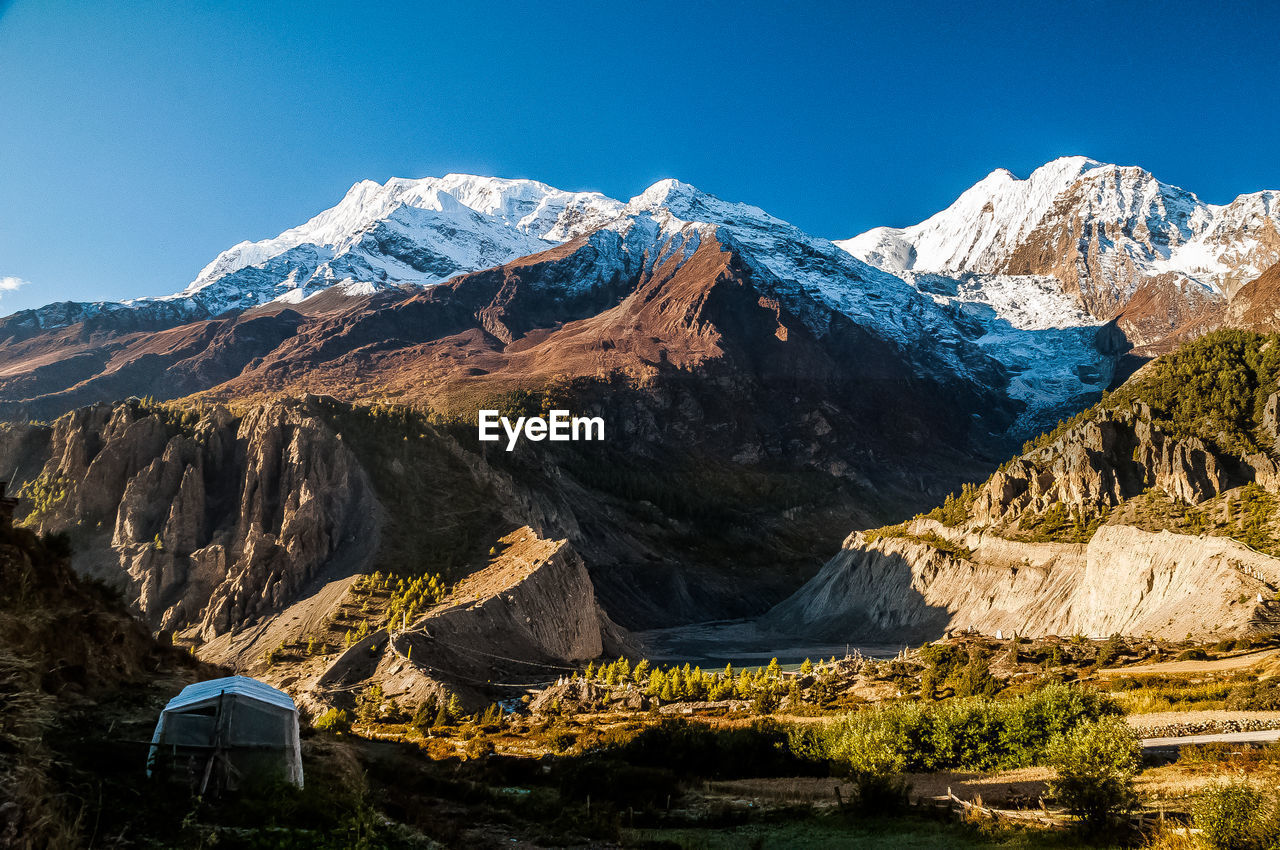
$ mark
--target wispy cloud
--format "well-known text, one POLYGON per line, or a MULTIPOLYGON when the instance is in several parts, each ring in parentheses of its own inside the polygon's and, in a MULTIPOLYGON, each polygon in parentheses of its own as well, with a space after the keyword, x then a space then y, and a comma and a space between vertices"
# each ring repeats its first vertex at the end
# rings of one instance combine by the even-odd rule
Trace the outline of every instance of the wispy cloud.
POLYGON ((15 276, 4 276, 0 278, 0 297, 2 297, 3 293, 15 291, 24 286, 28 286, 30 282, 15 276))

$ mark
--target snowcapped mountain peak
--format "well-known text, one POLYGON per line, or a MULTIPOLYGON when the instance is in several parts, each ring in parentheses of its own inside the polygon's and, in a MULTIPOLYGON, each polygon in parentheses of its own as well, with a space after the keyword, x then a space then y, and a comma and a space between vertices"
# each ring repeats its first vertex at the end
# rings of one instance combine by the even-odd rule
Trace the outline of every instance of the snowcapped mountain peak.
POLYGON ((1056 158, 1035 169, 1028 179, 1034 179, 1039 175, 1041 179, 1049 179, 1061 182, 1073 180, 1087 171, 1099 168, 1110 167, 1115 167, 1082 155, 1069 155, 1056 158))
POLYGON ((1082 156, 1071 156, 1054 160, 1038 168, 1027 179, 1020 179, 1006 169, 998 168, 965 191, 947 208, 916 225, 904 228, 880 227, 836 244, 863 260, 889 271, 992 271, 1040 222, 1060 194, 1087 172, 1102 167, 1100 163, 1082 156))
POLYGON ((726 201, 691 185, 672 178, 659 181, 628 202, 625 209, 630 214, 645 212, 669 215, 683 222, 696 222, 719 225, 729 225, 747 223, 790 227, 787 222, 769 214, 760 208, 746 203, 726 201))
POLYGON ((619 216, 624 205, 597 192, 566 192, 533 180, 449 174, 439 178, 393 178, 382 184, 366 179, 354 184, 337 205, 271 239, 240 243, 216 257, 178 297, 201 297, 213 312, 248 306, 286 296, 295 301, 335 283, 356 281, 374 286, 436 283, 458 273, 489 267, 547 248, 595 229, 619 216))
MULTIPOLYGON (((1243 195, 1224 207, 1207 204, 1190 191, 1162 182, 1141 167, 1106 164, 1078 155, 1052 160, 1022 180, 999 168, 962 193, 950 206, 916 225, 901 228, 879 227, 837 244, 851 254, 883 270, 918 282, 930 277, 952 280, 979 300, 988 300, 1016 325, 1041 324, 1032 313, 1043 308, 1041 295, 1047 282, 1094 321, 1121 316, 1121 326, 1136 344, 1148 344, 1201 315, 1211 304, 1220 303, 1280 259, 1280 212, 1273 191, 1243 195), (1150 287, 1150 294, 1131 305, 1137 291, 1150 287)), ((1055 316, 1062 312, 1056 307, 1045 314, 1055 316)))
POLYGON ((629 209, 649 210, 687 204, 695 200, 702 193, 695 187, 674 178, 664 178, 651 185, 640 194, 630 199, 627 205, 629 209))

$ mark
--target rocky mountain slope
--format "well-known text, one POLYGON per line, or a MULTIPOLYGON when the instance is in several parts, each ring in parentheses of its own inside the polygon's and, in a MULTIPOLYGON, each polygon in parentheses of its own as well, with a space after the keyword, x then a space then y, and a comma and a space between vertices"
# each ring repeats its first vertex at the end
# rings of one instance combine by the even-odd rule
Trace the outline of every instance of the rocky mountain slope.
POLYGON ((543 684, 595 658, 634 652, 625 633, 600 609, 585 565, 566 540, 546 540, 526 526, 499 539, 489 563, 457 584, 449 596, 412 622, 396 623, 368 635, 325 666, 305 690, 317 706, 348 702, 343 697, 377 682, 388 696, 405 705, 420 705, 432 698, 442 704, 456 695, 469 710, 479 710, 495 700, 510 698, 524 687, 543 684))
MULTIPOLYGON (((79 529, 82 568, 128 576, 134 600, 154 625, 205 641, 278 613, 315 593, 337 604, 342 580, 370 570, 371 490, 393 492, 395 505, 441 525, 454 509, 432 491, 403 492, 399 482, 418 473, 420 440, 434 447, 433 464, 465 438, 464 462, 447 461, 454 498, 478 502, 497 485, 489 512, 571 543, 587 565, 605 610, 627 628, 760 613, 808 576, 852 516, 872 523, 928 504, 1005 452, 1028 409, 1006 395, 1011 370, 988 350, 986 325, 756 210, 668 181, 629 203, 624 216, 558 247, 428 288, 353 296, 329 288, 296 304, 274 303, 175 328, 110 337, 74 325, 14 343, 64 388, 17 402, 11 410, 53 417, 66 404, 135 391, 165 397, 205 389, 167 413, 137 406, 82 408, 50 425, 15 425, 0 459, 31 492, 67 490, 41 527, 79 529), (349 400, 412 405, 459 429, 444 436, 425 428, 387 435, 412 444, 398 467, 352 463, 333 422, 276 401, 321 392, 349 400), (605 442, 516 453, 518 487, 493 469, 499 461, 475 442, 475 411, 485 407, 537 414, 553 406, 604 417, 605 442), (260 489, 272 495, 261 509, 252 503, 260 489)), ((1107 380, 1111 359, 1092 347, 1088 367, 1052 360, 1046 366, 1068 375, 1051 409, 1076 403, 1107 380)), ((44 379, 11 365, 11 387, 44 379)), ((406 522, 380 546, 409 547, 406 522)), ((477 523, 476 539, 496 540, 496 527, 477 523)), ((1038 371, 1050 360, 1021 349, 1038 371)))
MULTIPOLYGON (((534 183, 462 176, 358 185, 336 207, 273 239, 238 245, 218 257, 178 296, 107 305, 53 305, 0 320, 0 413, 16 422, 0 429, 0 464, 31 499, 30 525, 75 535, 78 569, 115 581, 152 626, 194 643, 229 642, 249 653, 330 627, 362 576, 378 569, 458 580, 483 565, 483 552, 514 527, 529 526, 544 540, 565 540, 583 563, 606 615, 629 629, 758 614, 796 588, 852 522, 869 526, 926 506, 963 480, 977 478, 1026 435, 1098 398, 1129 342, 1098 313, 1135 305, 1144 291, 1182 322, 1186 300, 1138 283, 1199 245, 1241 276, 1262 265, 1273 217, 1267 194, 1217 209, 1132 170, 1064 159, 1022 181, 996 174, 931 223, 858 241, 873 264, 747 204, 728 202, 674 180, 661 181, 626 203, 534 183), (480 406, 533 415, 557 406, 606 419, 605 442, 506 452, 475 442, 474 416, 480 406), (1027 251, 1087 226, 1094 244, 1067 276, 1062 244, 1036 260, 1027 251), (128 395, 184 400, 174 404, 113 402, 128 395)), ((1170 428, 1151 421, 1149 475, 1170 480, 1209 449, 1160 437, 1170 428)), ((1197 286, 1217 306, 1236 284, 1183 263, 1178 292, 1197 286)), ((1218 464, 1232 480, 1265 477, 1257 449, 1218 464)), ((1115 490, 1137 474, 1119 460, 1080 486, 1115 490)), ((1008 487, 1038 494, 1046 476, 1012 465, 1001 472, 1008 487)), ((1239 321, 1265 312, 1270 285, 1265 274, 1235 294, 1260 306, 1239 321)), ((1038 517, 1059 502, 1027 495, 1038 517)))
MULTIPOLYGON (((562 388, 564 403, 629 427, 631 441, 519 447, 514 453, 477 440, 474 425, 404 407, 359 407, 316 395, 237 408, 130 401, 81 409, 50 423, 0 425, 0 465, 10 470, 23 497, 20 519, 40 531, 70 534, 77 568, 117 587, 148 624, 220 662, 246 665, 283 642, 336 641, 372 617, 357 585, 375 571, 404 581, 433 575, 450 585, 486 565, 485 553, 513 528, 528 526, 544 540, 566 540, 573 561, 584 565, 604 609, 624 626, 647 627, 759 613, 813 573, 818 550, 835 544, 849 515, 874 517, 890 492, 917 492, 922 480, 894 468, 882 470, 850 451, 849 471, 818 468, 857 422, 828 412, 824 430, 808 432, 814 448, 797 442, 804 434, 778 431, 791 417, 724 419, 714 439, 688 439, 700 425, 724 412, 695 404, 731 408, 733 396, 699 395, 674 382, 653 390, 591 382, 562 388), (731 458, 745 446, 744 434, 763 441, 761 451, 795 450, 798 463, 745 468, 731 458)), ((514 414, 539 412, 551 396, 509 392, 492 398, 492 404, 514 414)), ((938 474, 959 477, 967 466, 963 454, 938 450, 938 474)))
MULTIPOLYGON (((597 195, 561 192, 537 183, 451 175, 445 178, 356 185, 339 205, 275 239, 238 245, 216 258, 185 291, 172 297, 115 304, 57 304, 0 320, 0 409, 9 417, 49 418, 81 405, 131 394, 173 398, 222 385, 259 367, 294 356, 297 337, 329 334, 328 345, 349 346, 351 317, 433 299, 474 317, 465 324, 493 336, 505 348, 514 348, 533 331, 588 318, 620 306, 654 272, 702 276, 697 285, 711 288, 718 263, 703 258, 714 250, 726 255, 766 302, 777 301, 818 340, 849 325, 893 348, 903 364, 938 384, 967 383, 1002 389, 1022 411, 1020 432, 1075 408, 1106 385, 1121 342, 1068 305, 1052 318, 1010 322, 1009 302, 954 286, 944 295, 934 282, 907 281, 860 262, 838 248, 749 205, 726 202, 677 181, 663 180, 624 204, 597 195), (539 314, 518 315, 523 305, 494 290, 502 305, 475 303, 475 286, 463 287, 470 299, 459 301, 440 281, 489 268, 488 280, 501 280, 505 270, 556 267, 538 283, 539 314), (495 332, 491 324, 499 309, 513 319, 495 332)), ((441 329, 401 324, 380 338, 360 337, 366 346, 422 342, 441 329)), ((564 373, 579 373, 582 364, 549 364, 564 373)), ((621 347, 654 347, 649 339, 636 338, 621 347)), ((464 329, 457 314, 448 322, 451 335, 464 329)), ((304 358, 293 364, 295 372, 315 365, 304 358)), ((272 391, 295 389, 277 380, 272 391)))
POLYGON ((1266 191, 1243 195, 1226 205, 1206 204, 1191 192, 1161 182, 1144 169, 1104 164, 1081 157, 1067 157, 1048 163, 1023 180, 1000 168, 962 194, 951 206, 911 228, 876 228, 839 244, 854 255, 889 272, 909 277, 929 273, 962 280, 976 290, 1020 288, 1033 312, 1043 312, 1041 291, 1046 280, 1096 320, 1114 320, 1136 346, 1157 348, 1184 325, 1210 319, 1220 325, 1222 309, 1249 282, 1280 260, 1280 192, 1266 191))
POLYGON ((94 787, 91 769, 79 762, 85 756, 75 723, 87 726, 101 739, 119 715, 106 707, 126 689, 133 705, 143 702, 147 687, 161 681, 171 689, 217 672, 180 651, 160 643, 104 587, 79 579, 68 564, 66 540, 56 537, 39 538, 32 531, 11 526, 7 507, 0 507, 0 847, 77 846, 86 811, 92 811, 84 789, 94 787))
POLYGON ((78 571, 126 588, 127 598, 155 630, 186 631, 199 642, 275 611, 324 571, 359 570, 377 543, 377 505, 362 468, 329 428, 298 404, 260 407, 239 418, 221 407, 201 414, 146 407, 136 401, 81 409, 49 425, 8 425, 0 427, 0 459, 14 473, 29 512, 23 519, 43 532, 72 534, 78 571))
POLYGON ((815 579, 772 611, 764 621, 774 629, 857 636, 936 635, 955 628, 1025 634, 1124 633, 1173 637, 1275 630, 1280 626, 1280 515, 1277 434, 1280 430, 1280 337, 1219 331, 1156 361, 1110 398, 1033 442, 979 486, 968 488, 932 513, 902 525, 855 533, 815 579))

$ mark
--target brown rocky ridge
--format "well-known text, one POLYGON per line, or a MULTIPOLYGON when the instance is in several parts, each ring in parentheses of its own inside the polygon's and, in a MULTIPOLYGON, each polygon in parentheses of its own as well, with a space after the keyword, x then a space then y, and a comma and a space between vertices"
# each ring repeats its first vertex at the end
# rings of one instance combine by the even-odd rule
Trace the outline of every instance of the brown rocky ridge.
POLYGON ((762 622, 773 629, 843 638, 897 637, 934 638, 954 629, 1027 636, 1123 633, 1175 638, 1275 632, 1280 625, 1280 553, 1276 496, 1280 491, 1275 338, 1215 333, 1151 365, 1111 399, 1033 443, 984 482, 931 513, 899 526, 854 533, 814 580, 769 613, 762 622), (1201 396, 1199 379, 1232 382, 1257 403, 1230 426, 1219 420, 1221 399, 1201 396), (1180 420, 1166 418, 1180 404, 1180 420))

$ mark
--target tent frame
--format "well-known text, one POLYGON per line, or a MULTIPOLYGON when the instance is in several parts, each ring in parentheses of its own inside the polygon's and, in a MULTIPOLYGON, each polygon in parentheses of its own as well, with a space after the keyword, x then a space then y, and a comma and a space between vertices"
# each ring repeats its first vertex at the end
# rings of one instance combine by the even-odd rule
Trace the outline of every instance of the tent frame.
POLYGON ((190 685, 167 704, 156 725, 147 759, 147 775, 151 776, 161 755, 167 750, 175 761, 181 756, 188 756, 193 766, 200 760, 198 793, 204 795, 213 779, 216 787, 234 787, 242 773, 233 762, 233 753, 252 751, 276 751, 282 753, 286 766, 285 779, 301 788, 303 781, 298 715, 295 704, 286 694, 259 681, 241 675, 190 685), (242 700, 249 704, 257 704, 267 713, 288 716, 284 724, 285 736, 280 745, 236 743, 231 734, 238 704, 242 700), (170 725, 169 719, 176 715, 194 715, 210 717, 210 732, 207 742, 166 740, 170 725), (215 774, 215 767, 220 764, 222 769, 215 774))

